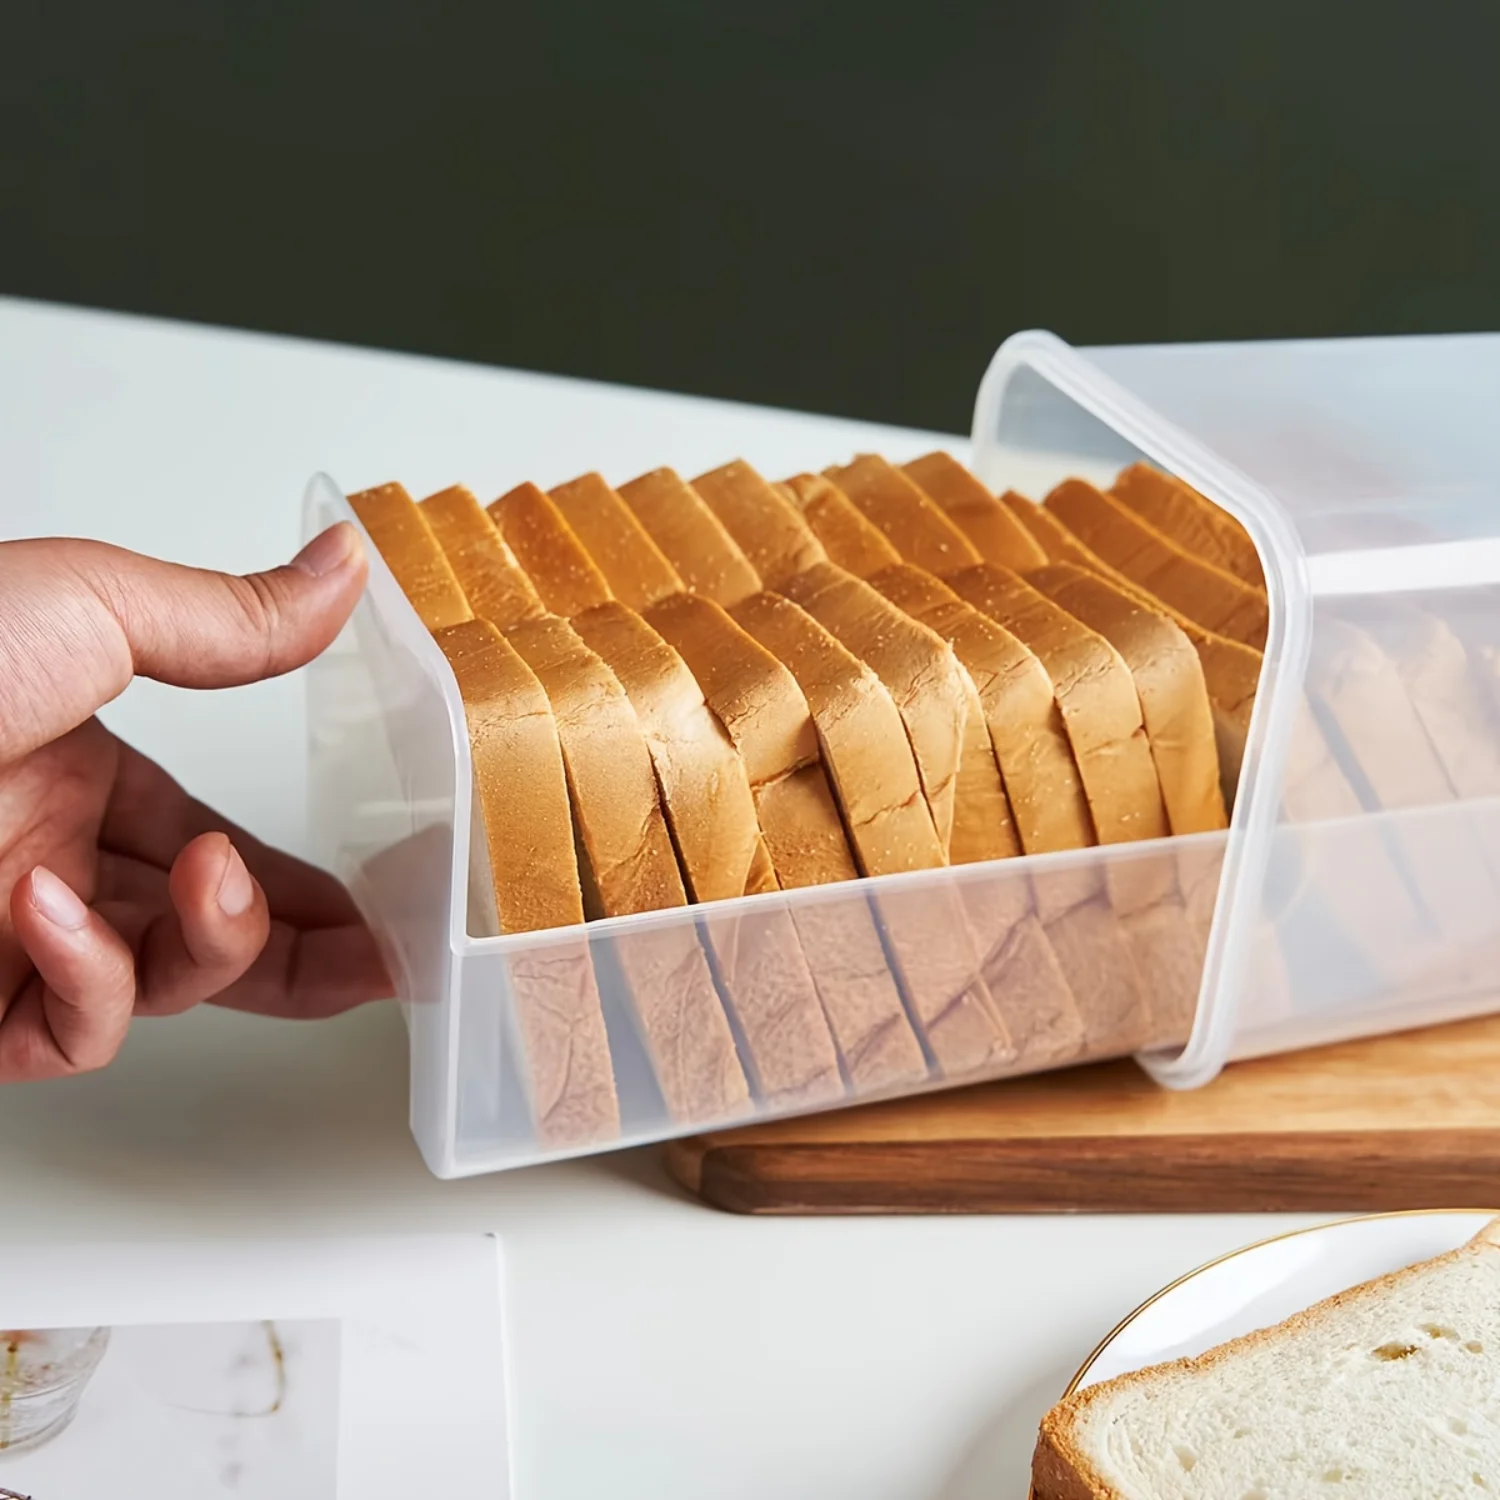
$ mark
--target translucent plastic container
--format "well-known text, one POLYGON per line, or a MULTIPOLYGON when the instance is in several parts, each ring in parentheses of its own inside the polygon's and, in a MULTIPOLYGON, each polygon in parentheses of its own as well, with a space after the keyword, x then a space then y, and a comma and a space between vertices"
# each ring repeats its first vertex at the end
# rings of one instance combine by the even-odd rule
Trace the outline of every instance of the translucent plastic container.
MULTIPOLYGON (((1182 477, 1241 520, 1260 550, 1271 612, 1265 662, 1228 832, 1082 850, 754 897, 539 934, 496 936, 461 702, 444 659, 378 558, 357 617, 310 675, 312 821, 319 855, 349 882, 387 950, 411 1026, 411 1126, 433 1172, 454 1177, 817 1108, 1134 1053, 1165 1086, 1200 1086, 1228 1060, 1500 1010, 1500 423, 1500 337, 1076 350, 1035 332, 1004 344, 980 387, 969 462, 990 487, 1041 496, 1069 475, 1109 484, 1122 466, 1144 459, 1182 477), (563 1028, 589 972, 598 984, 617 1111, 579 1100, 579 1058, 563 1028), (702 1018, 721 1009, 730 1041, 716 1043, 702 1018)), ((308 532, 352 515, 333 481, 319 476, 307 493, 308 532)))

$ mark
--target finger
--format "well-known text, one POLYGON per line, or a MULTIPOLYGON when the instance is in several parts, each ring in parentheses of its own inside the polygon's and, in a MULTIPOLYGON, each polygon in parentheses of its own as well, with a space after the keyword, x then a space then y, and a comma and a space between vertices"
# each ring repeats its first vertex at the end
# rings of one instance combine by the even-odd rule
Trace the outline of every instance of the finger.
POLYGON ((287 566, 243 577, 174 565, 90 540, 48 539, 0 543, 0 596, 7 600, 0 635, 0 759, 13 759, 79 725, 140 674, 189 688, 215 688, 262 680, 302 666, 330 644, 357 602, 367 572, 363 546, 355 529, 343 522, 317 537, 287 566))
POLYGON ((232 843, 222 833, 209 833, 182 849, 168 877, 169 907, 156 909, 135 933, 127 917, 117 925, 136 953, 135 1014, 174 1015, 210 999, 242 977, 262 952, 271 925, 263 895, 232 843))
POLYGON ((324 1019, 393 994, 393 987, 380 953, 368 929, 361 924, 302 932, 282 924, 274 924, 263 952, 244 977, 214 998, 214 1005, 287 1019, 324 1019))
POLYGON ((9 905, 14 930, 37 973, 7 1007, 0 1021, 0 1080, 52 1077, 96 1069, 111 1061, 123 1043, 132 1014, 135 988, 133 956, 127 944, 58 877, 39 866, 15 884, 9 905))
POLYGON ((184 846, 210 832, 222 833, 231 840, 265 894, 272 917, 300 927, 324 927, 359 923, 360 917, 351 897, 335 877, 283 852, 267 846, 190 796, 163 768, 123 743, 114 790, 99 836, 101 847, 112 854, 168 870, 184 846))

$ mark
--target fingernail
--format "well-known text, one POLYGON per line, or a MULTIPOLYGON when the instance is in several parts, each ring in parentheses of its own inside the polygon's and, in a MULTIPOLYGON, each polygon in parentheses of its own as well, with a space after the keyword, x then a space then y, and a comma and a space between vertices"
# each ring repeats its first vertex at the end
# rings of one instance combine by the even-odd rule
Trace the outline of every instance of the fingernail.
POLYGON ((292 566, 314 577, 322 577, 339 570, 348 565, 355 558, 358 548, 358 539, 353 527, 346 522, 341 522, 317 536, 302 549, 293 561, 292 566))
POLYGON ((235 917, 245 912, 250 906, 254 898, 254 886, 248 871, 236 849, 231 845, 218 889, 216 899, 221 910, 230 917, 235 917))
POLYGON ((31 876, 31 895, 34 906, 49 923, 66 930, 77 931, 86 924, 89 914, 87 906, 65 882, 44 867, 40 866, 33 869, 31 876))

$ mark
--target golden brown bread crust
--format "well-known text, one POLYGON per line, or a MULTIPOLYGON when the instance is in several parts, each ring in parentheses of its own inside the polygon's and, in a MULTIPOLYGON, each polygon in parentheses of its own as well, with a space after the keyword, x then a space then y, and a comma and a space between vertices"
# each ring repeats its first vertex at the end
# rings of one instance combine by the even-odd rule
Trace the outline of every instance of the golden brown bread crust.
POLYGON ((487 507, 489 515, 525 571, 549 611, 565 618, 612 598, 607 581, 552 500, 534 484, 526 483, 516 487, 487 507))
POLYGON ((686 588, 727 608, 760 589, 763 583, 745 555, 701 497, 671 469, 663 467, 620 486, 619 494, 677 572, 686 588))
POLYGON ((1011 572, 986 564, 956 572, 947 580, 956 593, 1024 641, 1051 675, 1100 844, 1166 836, 1168 824, 1136 691, 1125 661, 1103 637, 1089 629, 1011 572))
POLYGON ((489 621, 503 631, 547 612, 520 565, 476 497, 464 486, 452 486, 421 501, 419 507, 439 542, 476 618, 489 621))
POLYGON ((762 828, 780 884, 787 889, 849 880, 859 876, 822 763, 816 729, 800 686, 782 662, 744 630, 717 603, 691 595, 678 595, 647 610, 646 619, 679 652, 699 683, 706 700, 738 750, 750 782, 762 828))
POLYGON ((696 478, 691 484, 746 555, 767 588, 776 589, 782 581, 827 558, 823 548, 795 506, 777 492, 746 462, 737 460, 696 478))
POLYGON ((1184 551, 1173 540, 1125 508, 1120 501, 1084 481, 1071 478, 1052 489, 1044 504, 1082 543, 1151 594, 1204 628, 1263 651, 1269 622, 1266 596, 1231 574, 1184 551))
POLYGON ((820 738, 824 757, 862 873, 873 875, 940 867, 947 861, 922 791, 916 765, 896 706, 876 675, 801 608, 777 594, 767 592, 749 597, 731 612, 735 621, 788 667, 805 696, 820 738))
POLYGON ((1247 532, 1238 521, 1182 481, 1142 462, 1123 469, 1109 492, 1129 510, 1177 542, 1185 550, 1225 570, 1257 590, 1265 591, 1265 580, 1259 556, 1247 532))
MULTIPOLYGON (((898 710, 876 675, 801 608, 778 594, 764 592, 742 602, 733 613, 736 620, 792 671, 807 700, 855 853, 865 874, 877 874, 941 867, 945 862, 898 710)), ((992 1070, 1015 1056, 1008 1032, 982 977, 982 965, 966 915, 950 888, 909 889, 884 893, 875 901, 905 980, 911 1009, 947 1077, 992 1070)))
POLYGON ((640 610, 683 589, 683 580, 623 500, 598 473, 589 472, 548 492, 574 534, 603 574, 614 596, 632 609, 640 610))
POLYGON ((1010 632, 959 597, 947 584, 913 565, 901 564, 873 576, 871 581, 887 598, 950 642, 977 688, 1024 852, 1039 853, 1082 847, 1096 842, 1092 822, 1051 679, 1035 654, 1010 632))
POLYGON ((1198 654, 1213 712, 1221 795, 1226 807, 1233 804, 1263 661, 1260 651, 1207 630, 1161 601, 1085 547, 1057 518, 1016 492, 1007 492, 1001 500, 1034 533, 1052 561, 1076 565, 1102 578, 1123 593, 1165 613, 1187 637, 1198 654))
MULTIPOLYGON (((455 674, 464 706, 471 746, 475 793, 479 801, 499 931, 513 933, 577 926, 584 918, 567 788, 556 725, 544 690, 524 662, 489 621, 474 620, 439 630, 435 636, 455 674)), ((620 1118, 604 1018, 586 940, 555 944, 510 956, 527 1096, 540 1140, 551 1146, 581 1145, 618 1137, 620 1118)))
POLYGON ((824 472, 876 526, 884 533, 904 559, 939 576, 982 561, 979 551, 965 534, 923 492, 910 477, 877 455, 860 455, 850 465, 831 467, 824 472))
POLYGON ((618 916, 685 905, 687 898, 666 825, 649 750, 637 716, 617 678, 567 621, 548 616, 516 627, 507 638, 534 673, 547 693, 558 727, 575 815, 604 916, 618 916))
MULTIPOLYGON (((856 870, 823 766, 815 727, 800 687, 782 663, 738 626, 721 607, 706 599, 681 594, 648 610, 648 621, 679 649, 697 677, 707 702, 732 739, 748 774, 761 825, 783 887, 814 885, 856 878, 856 870)), ((868 907, 858 898, 846 897, 801 907, 791 914, 845 1072, 856 1091, 869 1092, 922 1079, 927 1068, 889 971, 868 907)))
POLYGON ((1026 580, 1112 644, 1124 659, 1134 680, 1172 834, 1185 834, 1222 830, 1228 825, 1220 785, 1213 717, 1201 662, 1190 641, 1168 617, 1073 564, 1055 564, 1034 571, 1026 580))
POLYGON ((463 591, 426 519, 401 484, 389 483, 350 496, 348 502, 425 626, 432 631, 467 621, 473 616, 463 591))
MULTIPOLYGON (((970 689, 951 647, 941 637, 906 614, 862 580, 831 564, 819 564, 785 580, 783 591, 879 676, 900 713, 945 858, 950 861, 956 826, 961 838, 973 837, 969 826, 989 808, 957 807, 956 790, 965 745, 970 689)), ((981 747, 995 793, 1003 796, 994 757, 986 741, 981 747)), ((970 767, 976 778, 984 775, 982 763, 970 767)))
POLYGON ((946 453, 938 450, 903 465, 903 471, 972 542, 983 560, 1022 573, 1044 564, 1048 557, 1040 544, 1023 525, 969 470, 946 453))
POLYGON ((862 578, 900 561, 900 555, 881 530, 861 512, 838 487, 824 475, 799 474, 775 487, 797 506, 834 563, 862 578))
POLYGON ((1196 1374, 1210 1370, 1251 1348, 1292 1341, 1316 1329, 1329 1315, 1348 1305, 1379 1297, 1435 1269, 1473 1256, 1500 1254, 1500 1222, 1494 1220, 1468 1242, 1457 1249, 1379 1277, 1328 1297, 1278 1324, 1232 1339, 1200 1355, 1151 1366, 1076 1391, 1052 1408, 1043 1420, 1033 1464, 1034 1500, 1119 1500, 1119 1490, 1100 1474, 1074 1433, 1076 1421, 1094 1405, 1126 1388, 1144 1384, 1167 1373, 1196 1374))

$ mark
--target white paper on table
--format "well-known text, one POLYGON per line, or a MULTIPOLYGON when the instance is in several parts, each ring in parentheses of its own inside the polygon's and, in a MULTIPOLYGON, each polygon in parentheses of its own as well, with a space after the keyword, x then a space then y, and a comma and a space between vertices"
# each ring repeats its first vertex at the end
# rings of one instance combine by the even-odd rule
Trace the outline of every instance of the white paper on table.
POLYGON ((0 1248, 0 1328, 110 1327, 110 1346, 85 1389, 73 1425, 35 1450, 0 1455, 0 1486, 44 1500, 369 1500, 441 1493, 448 1500, 509 1500, 500 1253, 493 1237, 448 1237, 223 1244, 0 1248))

